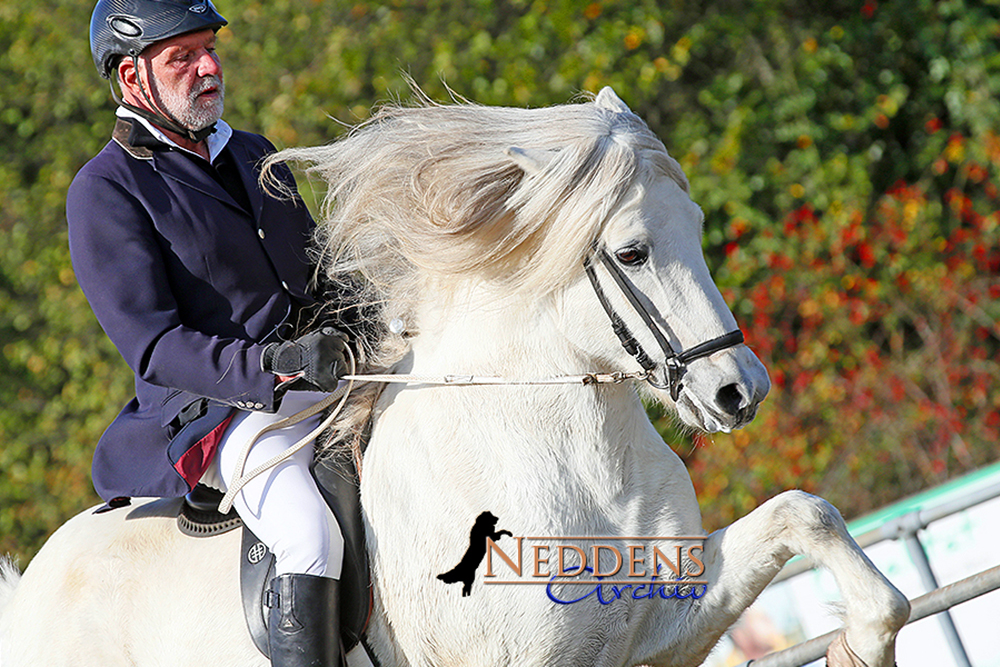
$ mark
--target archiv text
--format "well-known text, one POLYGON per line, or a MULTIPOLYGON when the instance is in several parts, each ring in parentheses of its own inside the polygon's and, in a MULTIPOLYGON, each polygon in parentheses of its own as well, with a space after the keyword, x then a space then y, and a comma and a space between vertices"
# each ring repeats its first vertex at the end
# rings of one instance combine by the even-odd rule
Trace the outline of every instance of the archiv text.
POLYGON ((591 598, 605 605, 621 600, 698 599, 706 595, 708 582, 703 577, 706 569, 702 560, 704 536, 634 537, 572 537, 514 537, 515 545, 506 550, 487 537, 485 584, 500 585, 545 585, 548 597, 557 604, 572 604, 591 598))

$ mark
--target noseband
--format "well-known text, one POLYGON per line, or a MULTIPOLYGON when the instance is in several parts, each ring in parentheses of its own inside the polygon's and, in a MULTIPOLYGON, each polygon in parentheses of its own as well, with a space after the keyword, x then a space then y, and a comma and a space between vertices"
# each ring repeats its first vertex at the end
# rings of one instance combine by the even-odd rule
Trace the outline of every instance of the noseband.
POLYGON ((601 304, 610 319, 614 331, 626 351, 633 356, 647 373, 647 381, 653 386, 660 389, 669 389, 672 400, 677 401, 683 386, 681 381, 689 363, 695 360, 712 355, 716 352, 742 344, 745 340, 742 331, 738 329, 678 353, 672 347, 661 328, 640 301, 635 291, 622 270, 606 250, 595 248, 594 253, 585 262, 586 273, 601 304), (656 340, 664 356, 663 371, 657 376, 658 364, 649 357, 610 304, 596 276, 594 265, 594 257, 605 266, 620 290, 656 340))

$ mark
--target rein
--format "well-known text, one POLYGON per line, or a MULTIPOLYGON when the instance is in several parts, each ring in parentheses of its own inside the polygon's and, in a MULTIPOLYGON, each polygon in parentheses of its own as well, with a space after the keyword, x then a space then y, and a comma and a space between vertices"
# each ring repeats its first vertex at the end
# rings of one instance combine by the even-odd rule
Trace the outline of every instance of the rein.
POLYGON ((400 374, 344 375, 341 379, 358 382, 370 382, 431 385, 438 386, 469 386, 502 385, 525 386, 570 384, 581 385, 608 384, 618 384, 631 380, 648 380, 649 374, 646 370, 632 373, 617 372, 613 373, 590 373, 575 375, 566 375, 529 379, 509 379, 495 376, 449 375, 436 377, 400 374))
POLYGON ((677 353, 670 344, 661 328, 643 305, 624 273, 605 249, 596 250, 584 263, 585 271, 599 301, 610 319, 614 332, 627 352, 644 368, 637 372, 591 373, 531 379, 513 380, 495 376, 447 375, 436 377, 399 374, 354 375, 355 359, 348 347, 352 374, 341 376, 347 383, 313 406, 264 428, 244 446, 237 464, 236 478, 219 505, 219 511, 224 514, 230 510, 236 495, 249 481, 285 460, 314 440, 331 425, 346 403, 355 382, 399 383, 444 386, 490 386, 508 385, 521 386, 574 384, 578 385, 617 384, 632 380, 643 380, 660 389, 669 388, 672 400, 677 401, 683 387, 681 380, 690 362, 743 343, 745 335, 738 329, 677 353), (649 357, 611 305, 597 278, 594 266, 594 256, 604 265, 629 303, 652 334, 664 355, 662 379, 657 377, 658 364, 649 357), (246 459, 257 440, 268 432, 298 423, 325 410, 339 401, 337 405, 317 428, 285 451, 244 474, 246 459))
POLYGON ((585 261, 585 271, 600 302, 611 322, 614 332, 627 352, 632 355, 647 373, 646 380, 653 386, 660 389, 669 389, 672 400, 677 401, 683 386, 681 381, 691 361, 712 355, 716 352, 742 344, 745 340, 742 331, 738 329, 680 352, 676 352, 667 339, 662 330, 642 303, 623 271, 604 248, 595 249, 594 254, 585 261), (611 305, 598 280, 594 266, 594 256, 604 265, 625 297, 651 333, 664 355, 662 377, 657 377, 657 365, 644 350, 611 305))
POLYGON ((237 462, 235 478, 219 504, 218 511, 223 514, 229 513, 237 494, 251 480, 289 458, 305 446, 311 443, 324 431, 331 426, 343 408, 356 382, 372 382, 435 385, 470 386, 501 385, 547 385, 570 384, 582 385, 607 384, 619 384, 627 381, 648 379, 649 373, 645 371, 629 373, 592 373, 520 380, 511 380, 494 376, 448 375, 441 377, 433 377, 398 374, 384 374, 354 375, 354 354, 347 348, 353 373, 340 377, 347 382, 329 395, 315 404, 295 414, 264 427, 244 445, 237 462), (248 472, 244 473, 246 461, 253 446, 266 433, 296 424, 331 407, 336 401, 336 406, 325 418, 319 426, 289 448, 248 472))
MULTIPOLYGON (((248 483, 257 476, 289 458, 302 448, 312 443, 325 430, 330 427, 345 405, 353 387, 353 381, 341 385, 331 394, 304 410, 264 427, 251 439, 247 441, 240 453, 236 468, 234 481, 228 488, 218 507, 220 513, 227 514, 231 509, 237 493, 248 483), (287 449, 261 464, 249 472, 244 473, 246 462, 251 450, 258 440, 268 432, 296 424, 331 407, 337 401, 335 408, 329 413, 318 427, 287 449)), ((355 363, 353 353, 347 348, 353 372, 355 363)))

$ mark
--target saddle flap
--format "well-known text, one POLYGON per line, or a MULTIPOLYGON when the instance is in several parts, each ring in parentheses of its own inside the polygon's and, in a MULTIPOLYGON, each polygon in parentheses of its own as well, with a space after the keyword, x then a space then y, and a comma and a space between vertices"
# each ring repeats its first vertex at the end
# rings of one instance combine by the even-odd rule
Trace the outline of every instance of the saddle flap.
POLYGON ((349 457, 320 457, 313 463, 312 472, 318 487, 338 522, 344 539, 344 554, 340 582, 341 597, 340 612, 341 632, 345 648, 348 652, 354 645, 360 642, 366 628, 372 607, 372 594, 358 484, 359 480, 353 460, 349 457))
MULTIPOLYGON (((344 461, 330 457, 320 457, 313 463, 311 470, 317 486, 338 522, 344 539, 343 564, 340 579, 340 626, 344 650, 348 651, 361 642, 373 605, 356 468, 350 458, 344 461)), ((247 625, 256 646, 264 655, 268 655, 266 596, 270 581, 274 575, 274 554, 244 525, 240 561, 241 590, 247 625)), ((234 510, 226 515, 219 514, 217 509, 222 493, 199 485, 186 497, 179 513, 178 524, 183 533, 196 537, 209 537, 233 530, 242 524, 234 510)))
POLYGON ((240 582, 242 602, 246 623, 255 645, 263 655, 270 658, 267 624, 266 596, 269 589, 269 583, 275 574, 275 557, 265 545, 244 524, 240 554, 240 582))

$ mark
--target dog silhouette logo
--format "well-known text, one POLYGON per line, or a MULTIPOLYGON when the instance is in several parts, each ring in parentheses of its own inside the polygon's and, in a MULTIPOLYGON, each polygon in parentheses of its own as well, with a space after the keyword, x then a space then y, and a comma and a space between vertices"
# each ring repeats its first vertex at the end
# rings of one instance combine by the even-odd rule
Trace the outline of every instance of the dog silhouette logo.
POLYGON ((494 531, 498 518, 486 510, 478 516, 470 532, 470 540, 468 549, 457 565, 447 572, 437 575, 437 578, 447 584, 463 582, 462 596, 465 597, 470 595, 476 572, 486 554, 487 548, 487 538, 497 541, 504 535, 512 537, 512 533, 506 530, 494 531))

